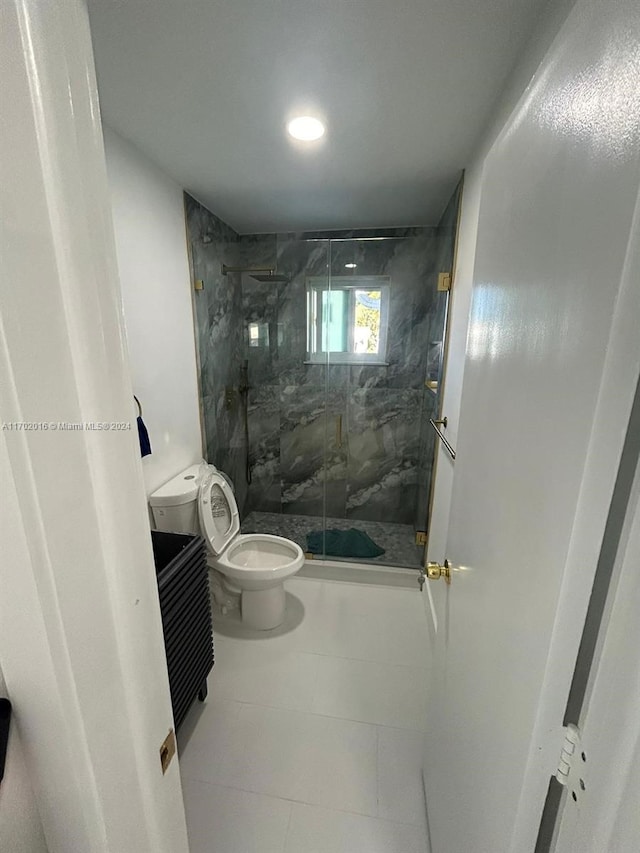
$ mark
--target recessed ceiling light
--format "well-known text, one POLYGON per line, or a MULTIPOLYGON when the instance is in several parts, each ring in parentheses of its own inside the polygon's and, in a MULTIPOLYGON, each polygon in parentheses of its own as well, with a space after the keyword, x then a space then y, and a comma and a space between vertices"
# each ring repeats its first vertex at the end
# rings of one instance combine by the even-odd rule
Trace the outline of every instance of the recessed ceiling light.
POLYGON ((357 264, 355 263, 347 263, 346 265, 345 263, 345 268, 349 269, 353 269, 357 268, 357 264))
POLYGON ((288 133, 295 139, 303 141, 314 141, 322 137, 325 132, 325 125, 318 119, 311 116, 300 116, 291 120, 287 125, 288 133))

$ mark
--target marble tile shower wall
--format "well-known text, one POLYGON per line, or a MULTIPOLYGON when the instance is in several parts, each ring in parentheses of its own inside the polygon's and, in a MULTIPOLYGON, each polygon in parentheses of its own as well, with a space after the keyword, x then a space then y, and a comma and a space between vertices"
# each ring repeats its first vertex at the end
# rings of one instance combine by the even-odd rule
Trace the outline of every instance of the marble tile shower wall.
POLYGON ((436 279, 437 229, 430 228, 324 234, 239 236, 187 195, 186 208, 194 278, 205 280, 205 290, 195 292, 204 416, 208 458, 233 478, 242 515, 254 510, 415 524, 421 530, 426 517, 430 472, 428 420, 434 413, 435 396, 425 388, 427 350, 437 304, 436 279), (310 276, 345 276, 345 263, 357 263, 357 274, 390 276, 391 296, 386 364, 375 365, 307 364, 306 279, 310 276), (244 427, 237 389, 242 359, 249 361, 249 457, 252 484, 246 484, 244 427), (221 263, 246 267, 275 266, 287 282, 259 283, 248 274, 221 276, 221 263), (249 346, 248 328, 255 323, 259 331, 258 346, 249 346), (387 240, 363 240, 372 236, 389 236, 387 240), (342 440, 337 426, 342 417, 342 440))
POLYGON ((204 281, 204 289, 194 291, 195 319, 206 459, 231 477, 235 485, 239 508, 244 506, 248 491, 245 475, 246 447, 241 402, 238 392, 241 365, 245 355, 244 329, 240 277, 236 274, 222 275, 222 265, 238 266, 238 245, 239 235, 190 196, 185 193, 185 210, 192 279, 204 281))

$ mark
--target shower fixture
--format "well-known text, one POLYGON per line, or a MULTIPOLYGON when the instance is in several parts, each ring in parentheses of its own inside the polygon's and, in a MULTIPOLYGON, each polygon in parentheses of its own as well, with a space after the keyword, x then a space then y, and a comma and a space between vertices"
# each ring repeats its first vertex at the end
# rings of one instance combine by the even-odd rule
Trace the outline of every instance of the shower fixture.
POLYGON ((245 476, 247 484, 251 486, 252 480, 252 476, 250 460, 249 431, 248 399, 251 388, 249 384, 248 371, 249 361, 245 359, 240 368, 240 381, 238 390, 242 401, 242 408, 245 444, 245 476))
POLYGON ((249 273, 254 280, 263 283, 270 283, 289 282, 289 277, 285 275, 276 273, 275 267, 233 267, 222 264, 222 274, 226 276, 229 273, 240 273, 245 272, 249 273))

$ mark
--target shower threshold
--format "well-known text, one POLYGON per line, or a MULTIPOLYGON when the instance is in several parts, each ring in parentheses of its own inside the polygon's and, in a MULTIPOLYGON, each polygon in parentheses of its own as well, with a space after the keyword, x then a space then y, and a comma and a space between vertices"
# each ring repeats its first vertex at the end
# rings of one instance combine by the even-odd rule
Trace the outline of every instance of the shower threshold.
POLYGON ((414 528, 410 525, 339 518, 324 518, 320 516, 308 516, 254 511, 243 520, 241 529, 243 533, 268 533, 290 539, 298 544, 307 554, 307 534, 315 531, 334 528, 344 530, 354 527, 368 534, 386 552, 379 557, 363 559, 353 558, 339 558, 322 555, 308 555, 300 574, 304 576, 388 585, 413 586, 416 582, 416 574, 422 563, 423 548, 416 546, 414 528))

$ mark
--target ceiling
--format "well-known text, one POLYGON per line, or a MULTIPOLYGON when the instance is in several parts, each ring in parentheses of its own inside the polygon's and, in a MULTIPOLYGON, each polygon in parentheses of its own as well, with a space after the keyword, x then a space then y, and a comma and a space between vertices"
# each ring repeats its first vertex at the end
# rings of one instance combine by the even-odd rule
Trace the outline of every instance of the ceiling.
POLYGON ((435 224, 461 172, 545 0, 88 0, 104 122, 139 147, 178 182, 240 233, 424 225, 435 224), (319 144, 292 144, 285 134, 286 119, 298 113, 311 113, 325 118, 328 132, 319 144))

